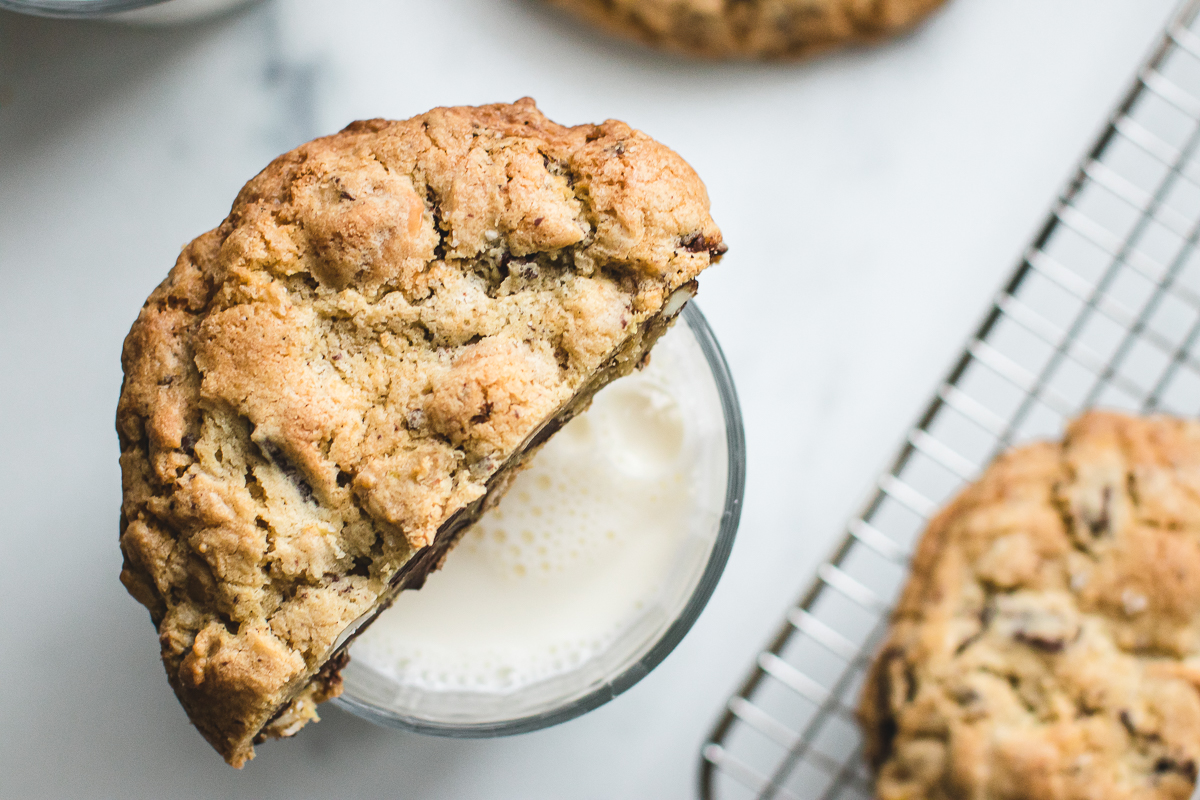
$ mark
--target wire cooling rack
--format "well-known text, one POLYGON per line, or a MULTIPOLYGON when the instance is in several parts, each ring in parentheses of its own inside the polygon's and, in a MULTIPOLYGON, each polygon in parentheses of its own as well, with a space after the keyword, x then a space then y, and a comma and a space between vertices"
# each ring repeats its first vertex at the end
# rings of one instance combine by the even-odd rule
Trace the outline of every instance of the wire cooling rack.
POLYGON ((872 789, 853 712, 865 671, 885 629, 891 603, 904 581, 909 552, 930 517, 1002 450, 1019 441, 1060 436, 1067 420, 1089 406, 1194 415, 1200 412, 1200 56, 1200 0, 1186 2, 1049 215, 1047 220, 901 449, 831 558, 818 568, 816 578, 733 697, 702 750, 700 782, 703 798, 806 800, 871 797, 872 789))

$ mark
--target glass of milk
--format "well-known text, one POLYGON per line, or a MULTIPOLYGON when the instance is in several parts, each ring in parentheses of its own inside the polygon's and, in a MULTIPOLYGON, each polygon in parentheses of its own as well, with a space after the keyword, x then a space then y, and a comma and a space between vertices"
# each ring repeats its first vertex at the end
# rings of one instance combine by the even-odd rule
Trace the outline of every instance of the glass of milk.
POLYGON ((563 722, 600 705, 634 685, 668 655, 700 615, 722 572, 735 536, 743 492, 745 460, 743 430, 734 387, 720 349, 701 313, 692 304, 655 347, 648 367, 602 389, 587 412, 569 423, 538 453, 498 505, 477 522, 420 591, 405 592, 352 645, 340 706, 385 726, 458 737, 484 737, 524 732, 563 722))

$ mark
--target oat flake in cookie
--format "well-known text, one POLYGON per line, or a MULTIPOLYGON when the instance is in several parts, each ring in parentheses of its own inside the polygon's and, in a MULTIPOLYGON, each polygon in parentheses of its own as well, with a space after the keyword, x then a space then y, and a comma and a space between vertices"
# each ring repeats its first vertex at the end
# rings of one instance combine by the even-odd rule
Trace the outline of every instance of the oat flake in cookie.
POLYGON ((243 189, 224 223, 187 245, 167 279, 152 293, 124 344, 125 379, 118 410, 124 495, 121 529, 124 586, 151 611, 169 681, 196 727, 230 764, 241 767, 264 737, 292 735, 315 715, 316 704, 339 693, 346 639, 403 588, 418 588, 466 527, 496 499, 525 459, 605 384, 635 368, 695 288, 694 278, 726 251, 700 179, 674 152, 618 121, 568 128, 552 123, 527 99, 512 105, 438 109, 407 121, 363 121, 279 157, 243 189))
POLYGON ((864 689, 860 711, 880 800, 920 799, 1029 800, 1189 798, 1200 761, 1200 423, 1163 417, 1135 418, 1095 411, 1073 422, 1062 444, 1041 443, 1009 451, 932 521, 920 543, 890 630, 864 689))
POLYGON ((898 34, 916 25, 946 0, 548 0, 612 32, 670 50, 714 58, 796 59, 849 44, 874 42, 898 34))

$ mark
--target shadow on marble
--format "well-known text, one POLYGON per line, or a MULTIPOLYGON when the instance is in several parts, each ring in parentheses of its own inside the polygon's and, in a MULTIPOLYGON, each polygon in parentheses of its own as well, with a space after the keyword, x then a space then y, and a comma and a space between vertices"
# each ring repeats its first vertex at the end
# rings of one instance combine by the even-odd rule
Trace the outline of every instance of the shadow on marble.
POLYGON ((128 597, 108 569, 90 575, 83 586, 71 586, 73 612, 44 620, 34 646, 18 654, 8 653, 10 674, 24 689, 6 703, 4 768, 6 789, 18 796, 156 798, 251 796, 258 798, 337 797, 339 785, 354 784, 357 797, 391 797, 399 786, 437 796, 440 782, 453 779, 456 766, 482 743, 455 742, 382 729, 330 706, 323 709, 324 719, 288 741, 261 744, 256 759, 239 772, 228 767, 191 727, 168 685, 157 657, 156 637, 144 610, 128 597))
MULTIPOLYGON (((249 20, 261 27, 270 26, 274 12, 272 3, 265 3, 207 21, 183 26, 141 27, 104 21, 48 19, 0 10, 0 137, 6 161, 14 161, 62 133, 72 131, 102 108, 123 104, 139 86, 159 80, 162 74, 249 20)), ((270 83, 275 77, 268 66, 263 82, 270 83)), ((136 113, 138 108, 130 106, 128 113, 136 113)))
POLYGON ((182 29, 146 30, 103 22, 47 19, 0 10, 0 101, 0 133, 10 145, 37 139, 103 103, 124 86, 156 71, 156 67, 211 32, 212 26, 182 29))

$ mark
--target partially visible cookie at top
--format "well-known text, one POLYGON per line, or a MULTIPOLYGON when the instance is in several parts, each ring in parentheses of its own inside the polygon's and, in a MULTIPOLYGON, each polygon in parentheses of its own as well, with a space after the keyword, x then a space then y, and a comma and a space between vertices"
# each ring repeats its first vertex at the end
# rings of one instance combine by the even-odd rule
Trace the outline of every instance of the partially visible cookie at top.
POLYGON ((665 49, 713 58, 797 59, 846 45, 875 42, 911 28, 946 1, 942 0, 549 0, 610 31, 665 49))
POLYGON ((860 712, 879 800, 1019 799, 1186 800, 1193 794, 1200 762, 1200 423, 1165 417, 1138 418, 1092 411, 1070 425, 1063 442, 1028 445, 1005 454, 931 522, 920 543, 890 630, 864 688, 860 712))

